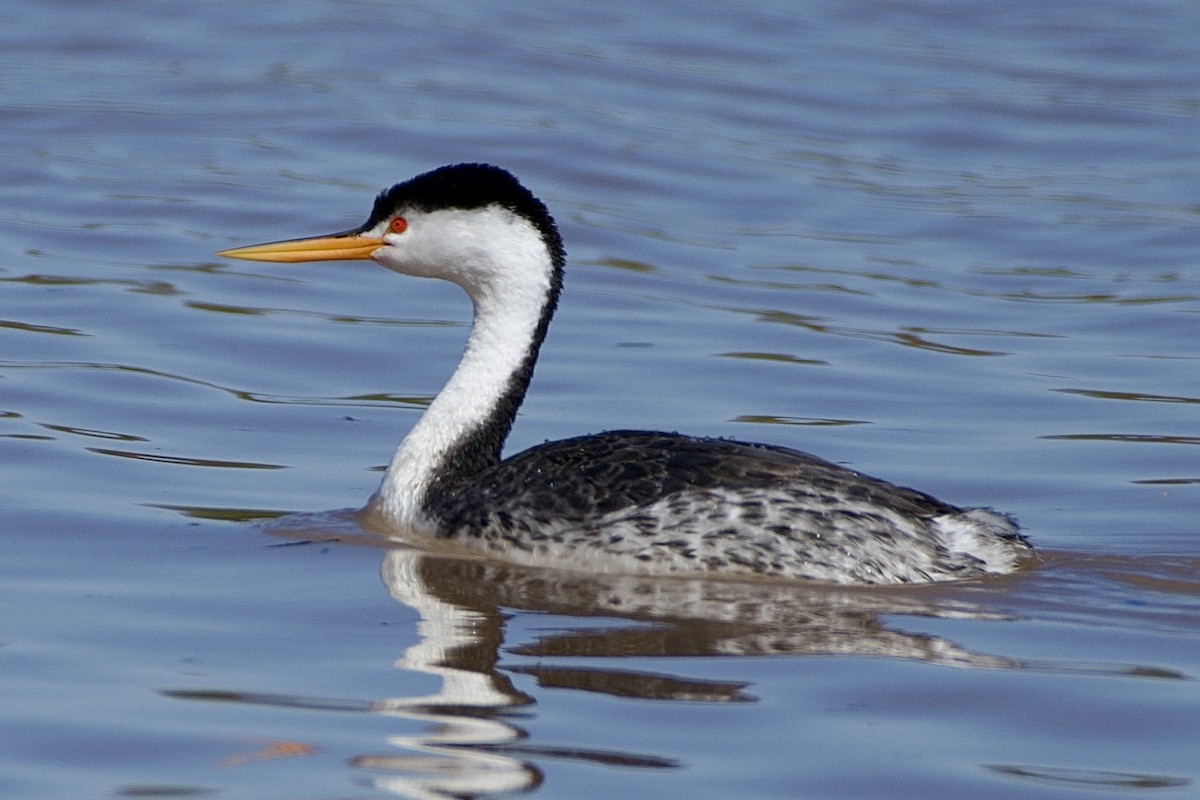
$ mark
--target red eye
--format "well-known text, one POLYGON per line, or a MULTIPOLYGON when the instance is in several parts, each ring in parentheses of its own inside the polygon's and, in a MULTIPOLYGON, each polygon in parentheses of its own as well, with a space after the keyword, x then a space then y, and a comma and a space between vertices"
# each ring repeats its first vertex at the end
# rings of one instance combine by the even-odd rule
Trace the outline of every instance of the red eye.
POLYGON ((391 220, 389 227, 390 232, 399 234, 404 232, 407 228, 407 221, 402 217, 396 217, 391 220))

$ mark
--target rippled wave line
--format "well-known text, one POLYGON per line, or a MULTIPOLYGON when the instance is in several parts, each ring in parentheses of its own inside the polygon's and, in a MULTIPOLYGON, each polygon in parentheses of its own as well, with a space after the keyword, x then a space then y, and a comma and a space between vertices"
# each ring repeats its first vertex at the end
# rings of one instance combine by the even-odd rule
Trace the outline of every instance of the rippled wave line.
POLYGON ((373 393, 338 397, 273 395, 228 387, 209 381, 150 368, 114 363, 92 362, 26 362, 0 361, 0 370, 19 369, 38 369, 93 370, 125 373, 164 379, 217 390, 248 402, 284 405, 310 405, 334 407, 400 407, 422 409, 432 401, 432 396, 422 395, 397 395, 386 393, 373 393))

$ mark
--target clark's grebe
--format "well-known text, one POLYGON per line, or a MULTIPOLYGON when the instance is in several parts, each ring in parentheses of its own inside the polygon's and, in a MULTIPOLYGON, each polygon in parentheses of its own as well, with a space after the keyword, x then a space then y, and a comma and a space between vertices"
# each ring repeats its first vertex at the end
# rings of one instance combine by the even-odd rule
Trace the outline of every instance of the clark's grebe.
POLYGON ((1010 573, 1034 553, 1011 518, 986 508, 963 509, 784 447, 656 432, 616 431, 543 444, 501 461, 500 453, 526 391, 560 291, 565 258, 559 233, 546 207, 505 169, 483 164, 459 164, 433 170, 381 192, 365 225, 332 236, 278 242, 224 251, 221 256, 261 261, 290 262, 369 259, 402 274, 445 279, 462 287, 474 303, 474 319, 460 365, 396 451, 379 488, 364 511, 373 524, 390 530, 450 539, 510 561, 588 571, 754 575, 862 584, 903 583, 1010 573))

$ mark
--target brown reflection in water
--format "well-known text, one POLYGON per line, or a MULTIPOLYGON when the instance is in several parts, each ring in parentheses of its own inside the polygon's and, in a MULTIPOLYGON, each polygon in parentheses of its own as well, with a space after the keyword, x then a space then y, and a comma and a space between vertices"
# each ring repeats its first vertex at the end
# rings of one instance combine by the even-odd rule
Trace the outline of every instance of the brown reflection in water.
POLYGON ((211 467, 224 468, 270 470, 285 469, 285 465, 280 465, 252 462, 243 462, 197 458, 103 448, 90 447, 86 450, 97 454, 150 462, 189 466, 211 467))
POLYGON ((57 432, 86 437, 131 442, 148 442, 147 438, 136 435, 71 426, 47 423, 38 423, 44 428, 57 432))
POLYGON ((732 422, 742 422, 746 423, 809 426, 842 426, 870 424, 869 420, 822 418, 801 417, 759 414, 743 414, 733 418, 732 422))
POLYGON ((1179 435, 1127 434, 1111 433, 1097 433, 1093 434, 1068 434, 1046 435, 1037 438, 1047 440, 1084 441, 1097 441, 1131 443, 1172 444, 1200 445, 1200 437, 1179 435))
POLYGON ((716 354, 721 357, 747 360, 810 366, 829 366, 830 362, 822 359, 803 358, 788 354, 757 351, 731 351, 716 354))
POLYGON ((1011 351, 965 347, 934 340, 932 336, 960 336, 998 338, 1049 338, 1048 335, 1019 331, 944 328, 936 329, 912 326, 905 326, 893 331, 864 329, 832 323, 823 318, 780 310, 763 310, 727 308, 728 311, 753 314, 757 321, 799 327, 812 332, 899 344, 906 347, 952 355, 975 357, 992 357, 1013 355, 1011 351))
POLYGON ((1191 785, 1192 781, 1184 777, 1126 772, 1094 770, 1049 766, 1027 766, 1012 764, 984 765, 989 770, 1003 775, 1027 780, 1032 782, 1055 785, 1070 789, 1101 789, 1124 790, 1175 788, 1191 785))
POLYGON ((401 396, 384 393, 375 393, 344 397, 330 396, 294 396, 266 394, 230 387, 180 374, 125 364, 96 362, 28 362, 0 361, 0 369, 6 370, 27 369, 40 369, 88 372, 93 371, 181 383, 219 391, 243 401, 274 405, 305 405, 335 407, 400 407, 423 408, 432 400, 432 396, 401 396))
POLYGON ((86 336, 89 335, 77 329, 22 322, 13 320, 0 320, 0 328, 6 328, 31 333, 39 333, 72 336, 86 336))
POLYGON ((1200 397, 1162 395, 1134 392, 1126 392, 1072 388, 1058 388, 1050 390, 1053 392, 1081 396, 1096 399, 1165 403, 1200 404, 1200 397))

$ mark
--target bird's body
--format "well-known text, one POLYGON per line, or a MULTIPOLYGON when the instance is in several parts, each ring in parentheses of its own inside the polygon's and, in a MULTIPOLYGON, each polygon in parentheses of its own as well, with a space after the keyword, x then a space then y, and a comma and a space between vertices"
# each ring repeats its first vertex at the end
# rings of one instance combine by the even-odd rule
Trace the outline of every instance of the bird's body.
POLYGON ((463 358, 449 381, 401 444, 366 512, 376 526, 449 539, 511 561, 579 570, 674 574, 754 575, 865 584, 917 582, 1011 572, 1034 553, 1009 517, 987 509, 963 509, 788 448, 654 432, 617 431, 547 443, 501 461, 501 450, 524 395, 560 291, 564 259, 559 233, 544 205, 502 168, 464 163, 442 168, 397 185, 379 196, 369 221, 359 229, 316 239, 296 240, 227 251, 226 256, 272 261, 299 261, 369 258, 401 273, 455 281, 469 294, 476 311, 463 358))

